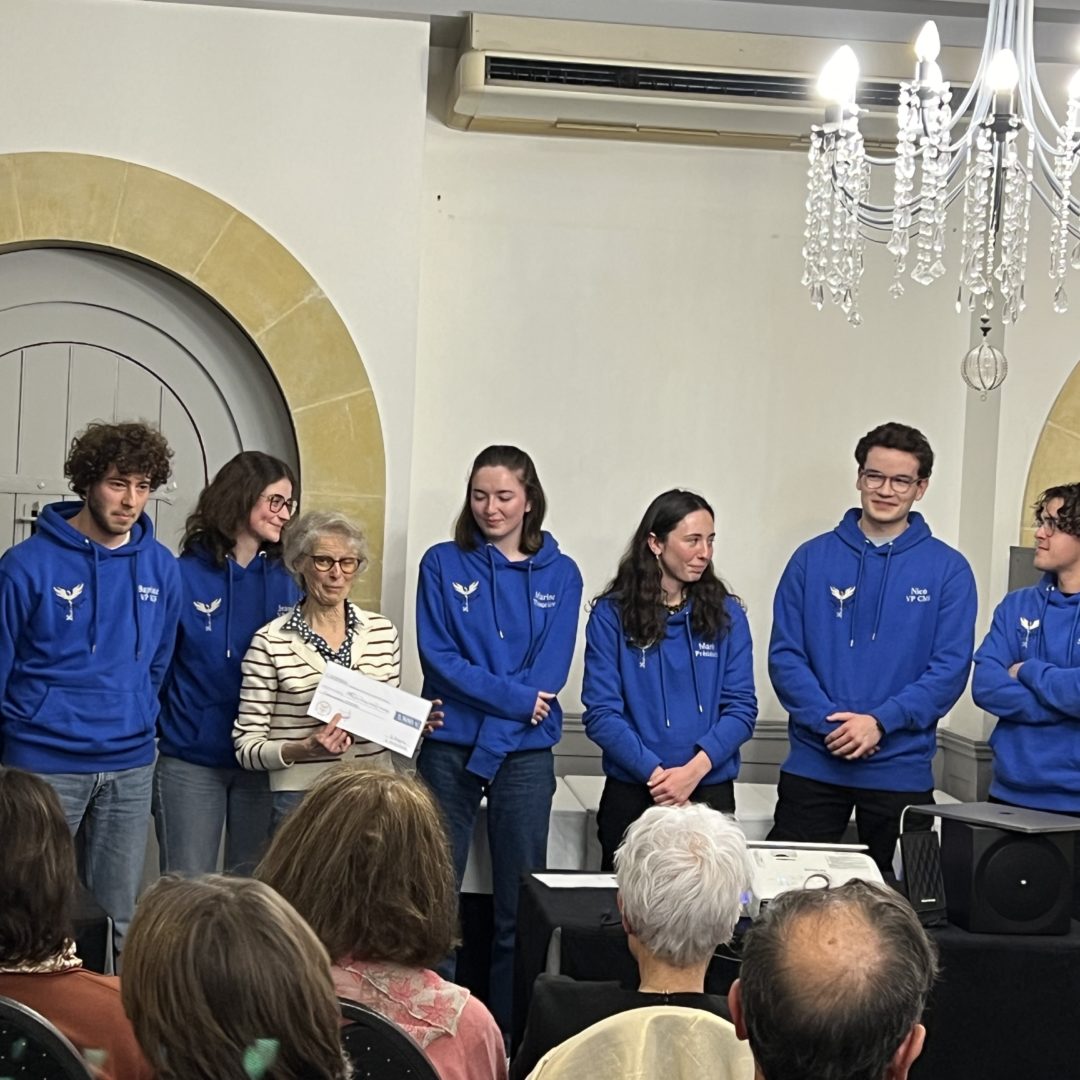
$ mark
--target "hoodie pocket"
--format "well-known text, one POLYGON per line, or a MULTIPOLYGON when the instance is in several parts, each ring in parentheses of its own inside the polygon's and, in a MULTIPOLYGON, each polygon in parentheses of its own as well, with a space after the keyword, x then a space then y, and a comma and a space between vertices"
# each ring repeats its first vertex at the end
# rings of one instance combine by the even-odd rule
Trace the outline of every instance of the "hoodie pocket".
POLYGON ((133 691, 99 690, 54 686, 49 688, 30 723, 42 740, 86 753, 98 751, 114 753, 126 749, 133 749, 154 734, 154 725, 151 710, 141 695, 133 691))

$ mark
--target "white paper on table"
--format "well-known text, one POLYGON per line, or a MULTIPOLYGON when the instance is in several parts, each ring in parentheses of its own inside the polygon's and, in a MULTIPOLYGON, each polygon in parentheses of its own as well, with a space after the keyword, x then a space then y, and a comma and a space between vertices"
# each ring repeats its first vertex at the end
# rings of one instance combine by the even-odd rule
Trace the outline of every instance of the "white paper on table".
POLYGON ((328 724, 336 713, 341 715, 340 728, 359 738, 367 740, 409 757, 413 756, 432 707, 432 702, 338 664, 328 663, 307 711, 312 716, 328 724))
POLYGON ((532 875, 537 881, 551 888, 595 888, 612 889, 616 887, 616 879, 614 873, 590 873, 586 874, 576 873, 565 874, 553 873, 537 873, 532 875))

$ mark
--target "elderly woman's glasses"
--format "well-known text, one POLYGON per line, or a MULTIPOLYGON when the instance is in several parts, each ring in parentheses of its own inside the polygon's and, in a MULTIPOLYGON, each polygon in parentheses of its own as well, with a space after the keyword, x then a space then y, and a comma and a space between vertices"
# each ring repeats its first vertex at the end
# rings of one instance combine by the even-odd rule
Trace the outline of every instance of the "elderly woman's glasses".
POLYGON ((298 507, 298 500, 276 494, 265 494, 259 495, 260 499, 264 499, 268 502, 269 508, 272 513, 278 513, 285 507, 290 515, 295 514, 298 507))
POLYGON ((308 555, 318 572, 329 573, 336 564, 345 576, 350 576, 356 573, 363 561, 356 557, 344 557, 335 559, 327 555, 308 555))

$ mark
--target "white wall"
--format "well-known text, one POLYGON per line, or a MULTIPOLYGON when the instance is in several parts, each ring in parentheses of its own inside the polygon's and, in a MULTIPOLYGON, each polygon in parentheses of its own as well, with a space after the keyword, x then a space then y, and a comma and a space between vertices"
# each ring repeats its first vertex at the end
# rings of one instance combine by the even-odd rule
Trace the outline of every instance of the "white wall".
POLYGON ((389 460, 384 601, 389 615, 401 619, 412 429, 419 238, 418 206, 423 152, 428 26, 418 22, 145 3, 140 0, 4 0, 0 13, 5 62, 0 67, 0 100, 5 102, 0 151, 63 150, 131 160, 181 177, 231 203, 276 237, 304 264, 344 318, 364 358, 379 408, 389 460))
MULTIPOLYGON (((551 530, 582 567, 588 596, 602 588, 649 499, 669 486, 687 486, 704 492, 718 511, 715 565, 747 603, 757 648, 762 717, 781 718, 764 666, 773 588, 787 558, 802 539, 832 527, 855 498, 853 446, 877 422, 896 418, 924 428, 940 461, 922 507, 937 535, 957 541, 965 392, 957 371, 968 340, 967 319, 953 314, 949 283, 893 301, 886 294, 889 270, 872 251, 864 285, 864 326, 852 330, 836 310, 814 311, 800 286, 805 162, 803 155, 458 133, 429 117, 425 161, 421 306, 408 562, 412 590, 416 562, 428 544, 445 538, 463 497, 465 473, 476 450, 493 441, 519 442, 535 456, 549 497, 551 530)), ((564 700, 571 711, 578 706, 580 652, 564 700)), ((432 55, 436 82, 447 58, 432 55)))

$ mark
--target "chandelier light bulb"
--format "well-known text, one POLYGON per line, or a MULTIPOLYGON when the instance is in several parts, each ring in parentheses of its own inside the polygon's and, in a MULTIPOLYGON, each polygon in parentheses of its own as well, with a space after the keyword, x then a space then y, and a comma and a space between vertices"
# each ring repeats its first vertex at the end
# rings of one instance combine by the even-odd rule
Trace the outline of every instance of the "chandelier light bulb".
POLYGON ((921 62, 936 61, 940 51, 940 36, 935 22, 931 20, 925 23, 916 40, 914 48, 917 60, 921 62))
POLYGON ((1080 70, 1078 70, 1071 79, 1068 85, 1068 97, 1070 102, 1076 102, 1080 101, 1080 70))
POLYGON ((935 90, 940 90, 944 85, 944 79, 942 71, 939 65, 935 61, 931 60, 925 62, 925 81, 928 86, 935 90))
POLYGON ((1009 93, 1015 89, 1019 81, 1019 70, 1014 54, 1011 49, 1000 49, 993 57, 987 69, 986 78, 988 84, 994 92, 1009 93))
POLYGON ((844 45, 837 50, 824 67, 817 83, 817 92, 821 97, 841 105, 851 105, 855 99, 855 88, 859 73, 859 65, 856 55, 850 46, 844 45))

